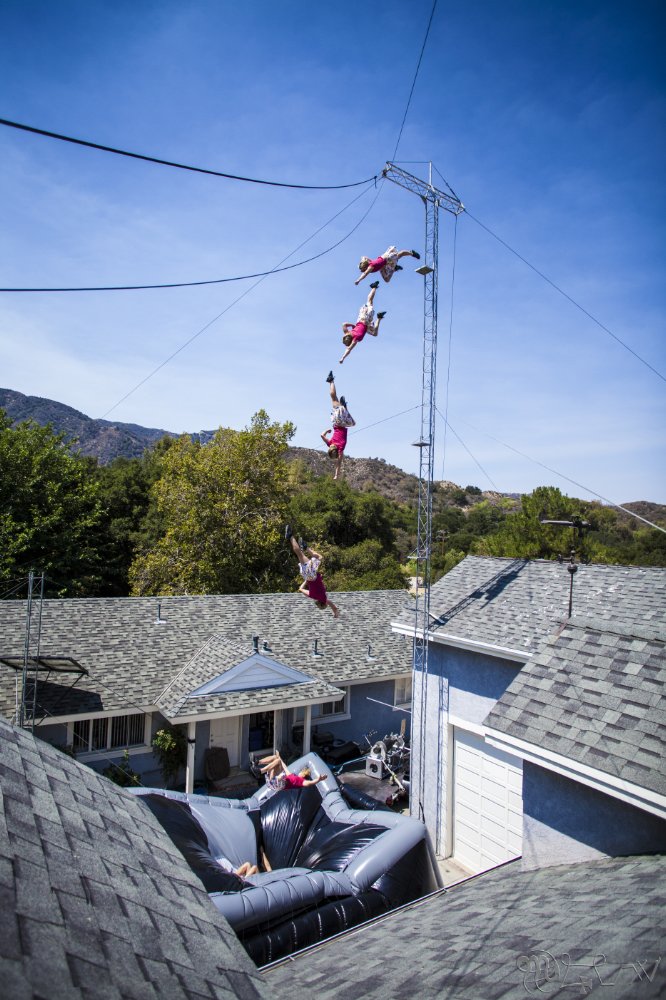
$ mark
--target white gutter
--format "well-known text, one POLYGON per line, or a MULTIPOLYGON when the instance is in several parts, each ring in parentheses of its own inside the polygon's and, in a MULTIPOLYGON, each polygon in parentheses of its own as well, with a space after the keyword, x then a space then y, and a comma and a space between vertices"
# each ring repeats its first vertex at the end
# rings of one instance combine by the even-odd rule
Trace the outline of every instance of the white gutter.
POLYGON ((608 795, 666 820, 666 796, 641 787, 632 783, 546 749, 486 727, 485 739, 488 743, 507 753, 520 756, 525 760, 608 795))
MULTIPOLYGON (((525 663, 535 654, 531 652, 502 646, 477 640, 473 640, 438 631, 427 633, 430 641, 457 648, 487 654, 491 654, 497 657, 515 662, 525 663)), ((394 632, 414 638, 415 632, 414 628, 398 622, 392 622, 391 627, 394 632)))
MULTIPOLYGON (((193 722, 201 722, 219 718, 238 717, 254 714, 259 711, 279 711, 321 704, 336 700, 335 694, 331 696, 323 698, 321 696, 307 700, 296 700, 278 704, 258 704, 244 708, 241 712, 238 708, 224 711, 213 711, 207 713, 171 716, 166 714, 164 709, 156 709, 174 725, 178 725, 193 722)), ((344 690, 339 690, 337 700, 341 699, 345 694, 344 690)))

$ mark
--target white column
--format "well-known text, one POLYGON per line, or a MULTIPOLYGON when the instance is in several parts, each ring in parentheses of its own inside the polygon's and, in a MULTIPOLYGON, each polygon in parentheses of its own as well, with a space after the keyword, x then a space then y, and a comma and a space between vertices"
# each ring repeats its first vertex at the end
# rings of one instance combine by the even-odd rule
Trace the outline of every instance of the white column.
POLYGON ((304 709, 304 719, 303 742, 303 753, 304 755, 310 752, 311 746, 311 706, 307 705, 304 709))
POLYGON ((187 736, 188 739, 187 750, 186 774, 185 791, 192 794, 194 785, 195 744, 196 722, 193 721, 188 723, 187 736))

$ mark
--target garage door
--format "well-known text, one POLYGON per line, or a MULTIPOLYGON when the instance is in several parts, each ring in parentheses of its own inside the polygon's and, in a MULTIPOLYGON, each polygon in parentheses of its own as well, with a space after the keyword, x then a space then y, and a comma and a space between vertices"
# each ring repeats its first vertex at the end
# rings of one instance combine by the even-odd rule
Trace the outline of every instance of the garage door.
POLYGON ((508 755, 484 742, 483 737, 458 729, 454 729, 454 843, 453 847, 454 859, 474 873, 486 870, 522 854, 522 760, 508 755))

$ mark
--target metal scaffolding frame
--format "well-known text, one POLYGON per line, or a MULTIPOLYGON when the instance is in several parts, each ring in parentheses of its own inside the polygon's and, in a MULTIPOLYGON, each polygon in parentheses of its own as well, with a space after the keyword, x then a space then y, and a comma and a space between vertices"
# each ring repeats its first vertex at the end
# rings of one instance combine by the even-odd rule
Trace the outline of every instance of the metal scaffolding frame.
POLYGON ((43 655, 40 651, 45 578, 44 574, 37 575, 30 570, 27 580, 26 612, 23 650, 22 654, 0 652, 0 664, 15 671, 16 675, 16 703, 13 723, 22 728, 30 726, 34 734, 38 708, 38 678, 41 673, 47 682, 52 673, 66 673, 76 675, 70 685, 71 689, 88 671, 71 656, 55 655, 43 655), (38 602, 36 633, 33 627, 34 602, 38 602))
MULTIPOLYGON (((388 161, 383 171, 383 177, 421 197, 425 208, 425 258, 417 272, 424 276, 424 313, 422 359, 421 429, 419 440, 414 443, 420 452, 417 523, 415 624, 413 652, 413 673, 420 676, 419 692, 415 691, 412 709, 412 728, 418 728, 420 735, 420 748, 424 746, 427 690, 432 538, 432 502, 434 473, 436 398, 438 260, 439 230, 439 210, 443 209, 456 216, 464 212, 464 206, 453 192, 447 193, 432 185, 432 164, 429 164, 429 178, 427 182, 388 161)), ((413 810, 417 805, 422 817, 425 787, 424 753, 418 752, 413 759, 410 796, 413 810)))

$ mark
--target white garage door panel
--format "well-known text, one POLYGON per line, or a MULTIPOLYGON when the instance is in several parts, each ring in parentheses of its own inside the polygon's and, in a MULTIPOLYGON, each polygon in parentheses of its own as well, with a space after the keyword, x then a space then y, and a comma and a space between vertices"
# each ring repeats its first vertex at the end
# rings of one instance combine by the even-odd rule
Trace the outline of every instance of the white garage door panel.
POLYGON ((482 737, 456 728, 454 732, 454 858, 473 872, 483 871, 520 855, 522 850, 522 761, 506 754, 485 743, 482 737))

